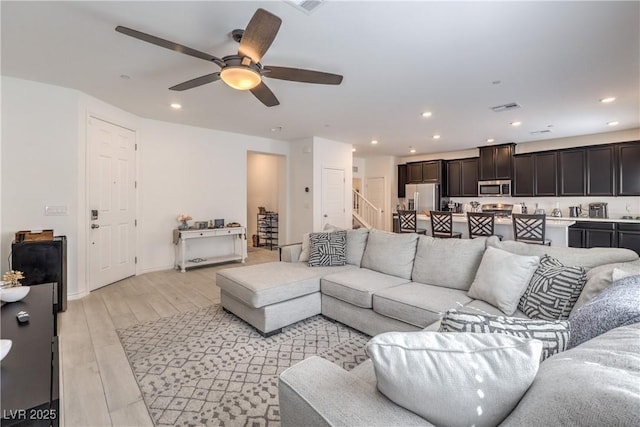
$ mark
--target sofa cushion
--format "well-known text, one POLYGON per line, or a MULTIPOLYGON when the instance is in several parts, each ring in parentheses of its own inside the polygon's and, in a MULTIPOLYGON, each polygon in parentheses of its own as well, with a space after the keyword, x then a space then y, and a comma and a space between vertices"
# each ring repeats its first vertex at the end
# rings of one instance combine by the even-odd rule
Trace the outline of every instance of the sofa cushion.
POLYGON ((346 264, 346 230, 330 232, 311 233, 309 237, 310 245, 309 266, 315 267, 318 266, 341 266, 346 264))
POLYGON ((302 247, 298 261, 301 262, 308 262, 310 253, 310 234, 312 233, 304 233, 302 237, 302 247))
POLYGON ((586 282, 586 275, 585 270, 582 266, 571 267, 565 266, 553 257, 544 254, 527 288, 520 299, 518 306, 529 318, 535 319, 556 320, 567 319, 581 292, 586 282))
POLYGON ((361 265, 362 267, 371 269, 376 271, 410 280, 416 250, 416 246, 418 235, 414 233, 399 234, 372 229, 369 234, 361 265))
POLYGON ((547 254, 555 258, 565 265, 578 266, 583 266, 587 270, 600 265, 618 262, 625 262, 637 260, 639 255, 632 250, 621 248, 574 248, 550 246, 531 244, 510 240, 500 241, 497 237, 493 236, 486 240, 487 247, 492 247, 508 251, 515 254, 531 256, 543 256, 547 254))
MULTIPOLYGON (((471 302, 460 308, 456 308, 460 311, 471 313, 475 313, 488 315, 492 315, 499 316, 505 314, 499 309, 490 304, 480 300, 472 300, 471 302)), ((529 318, 519 310, 516 310, 510 317, 525 318, 529 318)))
POLYGON ((619 268, 626 272, 632 273, 636 269, 640 275, 640 262, 638 261, 627 263, 615 263, 602 265, 589 270, 586 276, 587 281, 577 301, 572 310, 572 314, 579 308, 606 288, 613 282, 613 270, 619 268))
POLYGON ((360 267, 362 259, 368 238, 369 232, 368 228, 360 228, 356 229, 351 229, 347 230, 346 255, 346 263, 360 267))
POLYGON ((569 343, 570 333, 570 326, 568 321, 554 321, 498 316, 476 314, 455 310, 447 310, 440 323, 440 332, 499 333, 524 338, 537 339, 543 343, 541 361, 555 354, 566 350, 569 343))
POLYGON ((406 279, 388 275, 367 269, 360 269, 358 268, 334 274, 324 276, 321 280, 321 289, 322 293, 363 308, 372 308, 372 298, 375 291, 407 283, 406 279))
POLYGON ((518 307, 518 303, 533 275, 540 260, 539 256, 522 256, 492 247, 487 247, 473 282, 468 293, 469 297, 482 300, 495 306, 508 315, 512 315, 518 307))
POLYGON ((530 388, 502 426, 573 426, 577 425, 592 426, 640 426, 640 323, 612 330, 577 347, 552 357, 541 364, 537 375, 530 388))
POLYGON ((569 319, 572 326, 572 334, 569 347, 574 347, 597 336, 617 327, 640 322, 640 275, 626 277, 615 282, 572 314, 569 319))
POLYGON ((467 296, 465 291, 412 282, 394 287, 377 291, 373 297, 373 310, 378 313, 422 328, 440 319, 446 310, 469 303, 471 299, 467 296))
POLYGON ((310 267, 305 263, 272 262, 247 266, 228 268, 218 271, 216 277, 216 285, 237 299, 252 307, 257 308, 320 291, 320 278, 324 275, 355 268, 350 265, 335 267, 310 267))
POLYGON ((542 345, 539 341, 497 334, 477 334, 469 333, 459 334, 428 332, 392 332, 375 336, 368 342, 366 350, 373 362, 378 389, 393 402, 422 416, 435 425, 450 426, 496 426, 509 414, 532 383, 538 369, 542 345))
POLYGON ((456 289, 468 290, 474 278, 483 256, 486 238, 468 239, 443 239, 426 236, 419 237, 412 273, 412 281, 456 289))

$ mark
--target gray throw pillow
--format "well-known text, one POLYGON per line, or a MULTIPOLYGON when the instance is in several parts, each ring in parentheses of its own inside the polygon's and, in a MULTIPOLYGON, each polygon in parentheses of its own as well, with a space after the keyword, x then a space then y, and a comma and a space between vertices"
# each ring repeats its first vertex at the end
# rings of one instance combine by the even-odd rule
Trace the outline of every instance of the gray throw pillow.
POLYGON ((341 231, 329 232, 310 233, 309 239, 310 241, 310 253, 308 262, 309 266, 343 266, 346 262, 346 230, 339 230, 341 231))
POLYGON ((520 299, 518 308, 530 318, 534 319, 555 320, 567 319, 572 309, 579 297, 586 282, 586 270, 580 266, 570 267, 564 266, 560 261, 546 254, 541 260, 525 292, 520 299))
POLYGON ((572 330, 569 348, 575 347, 584 342, 615 328, 640 322, 640 275, 627 277, 615 282, 573 313, 569 318, 572 330))
POLYGON ((524 319, 511 317, 487 315, 448 310, 442 319, 439 331, 444 332, 498 333, 523 338, 528 338, 540 340, 543 345, 541 361, 555 354, 566 350, 570 339, 570 325, 568 321, 555 321, 524 319))

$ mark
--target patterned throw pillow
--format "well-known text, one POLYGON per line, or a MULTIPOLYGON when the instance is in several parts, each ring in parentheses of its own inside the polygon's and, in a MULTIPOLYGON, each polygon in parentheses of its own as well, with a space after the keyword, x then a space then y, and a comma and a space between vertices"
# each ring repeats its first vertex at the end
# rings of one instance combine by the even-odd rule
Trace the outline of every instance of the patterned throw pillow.
POLYGON ((564 266, 561 262, 546 254, 541 260, 525 292, 520 299, 518 308, 531 319, 557 320, 568 319, 570 312, 578 299, 586 282, 586 273, 584 268, 579 266, 573 267, 564 266))
POLYGON ((568 321, 552 321, 516 318, 512 317, 485 315, 461 312, 454 310, 448 310, 441 321, 440 332, 499 333, 524 338, 530 338, 542 341, 543 347, 541 361, 557 353, 566 350, 570 339, 570 326, 568 321))
POLYGON ((328 232, 310 233, 309 237, 310 241, 310 252, 308 266, 341 266, 346 264, 346 230, 339 230, 341 231, 328 232))

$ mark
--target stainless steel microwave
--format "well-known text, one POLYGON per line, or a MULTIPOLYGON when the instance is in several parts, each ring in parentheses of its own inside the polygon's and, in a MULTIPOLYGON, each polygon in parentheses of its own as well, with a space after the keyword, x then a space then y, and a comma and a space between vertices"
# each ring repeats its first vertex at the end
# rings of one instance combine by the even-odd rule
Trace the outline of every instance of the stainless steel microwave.
POLYGON ((484 196, 488 197, 491 196, 496 197, 507 196, 511 196, 511 180, 493 180, 489 181, 478 181, 478 196, 484 196))

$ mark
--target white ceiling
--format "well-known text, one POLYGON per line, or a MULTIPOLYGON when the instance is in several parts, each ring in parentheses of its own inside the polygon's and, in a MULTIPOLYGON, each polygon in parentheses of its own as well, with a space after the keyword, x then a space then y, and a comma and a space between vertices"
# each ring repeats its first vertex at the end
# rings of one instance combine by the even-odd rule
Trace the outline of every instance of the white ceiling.
POLYGON ((2 74, 74 88, 142 117, 285 140, 316 136, 355 144, 358 155, 387 154, 407 157, 411 145, 420 153, 444 152, 486 145, 486 138, 496 138, 494 143, 519 142, 605 132, 640 127, 640 2, 475 2, 327 1, 309 15, 283 1, 109 2, 1 2, 2 74), (219 70, 214 64, 133 39, 113 30, 120 24, 222 57, 238 50, 228 33, 237 28, 244 28, 258 6, 283 18, 281 30, 261 63, 319 70, 345 75, 341 86, 326 86, 265 79, 282 104, 268 109, 249 93, 235 91, 220 81, 183 92, 168 91, 169 86, 219 70), (523 108, 495 114, 489 107, 515 101, 523 108), (617 96, 615 103, 603 104, 598 100, 606 96, 617 96), (182 103, 182 111, 171 110, 170 102, 182 103), (430 120, 420 117, 425 110, 434 112, 430 120), (531 135, 543 129, 552 129, 551 134, 531 135), (523 121, 517 129, 508 124, 514 120, 523 121), (606 123, 615 120, 621 123, 613 129, 606 123), (443 135, 437 142, 431 138, 435 133, 443 135), (369 143, 373 138, 380 142, 375 147, 369 143), (281 133, 270 131, 282 125, 281 133))

